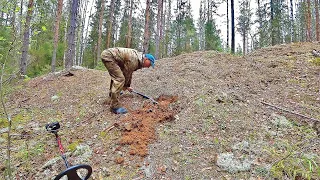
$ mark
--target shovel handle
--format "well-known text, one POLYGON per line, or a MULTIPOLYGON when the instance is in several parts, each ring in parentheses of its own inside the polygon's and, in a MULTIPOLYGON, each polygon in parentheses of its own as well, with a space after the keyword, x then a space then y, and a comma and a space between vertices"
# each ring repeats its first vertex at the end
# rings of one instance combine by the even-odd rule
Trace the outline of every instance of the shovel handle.
POLYGON ((154 100, 154 99, 147 96, 139 92, 133 90, 130 92, 132 92, 141 96, 144 98, 149 99, 155 104, 158 104, 158 102, 154 100))

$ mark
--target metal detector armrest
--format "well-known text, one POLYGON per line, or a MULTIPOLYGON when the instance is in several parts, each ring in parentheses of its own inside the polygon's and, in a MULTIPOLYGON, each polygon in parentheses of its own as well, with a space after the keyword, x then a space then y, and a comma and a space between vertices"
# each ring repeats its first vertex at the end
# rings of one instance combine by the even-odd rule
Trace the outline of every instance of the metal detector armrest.
POLYGON ((50 132, 54 132, 59 131, 57 130, 61 127, 60 126, 59 122, 52 122, 54 123, 50 123, 45 126, 46 130, 50 132))

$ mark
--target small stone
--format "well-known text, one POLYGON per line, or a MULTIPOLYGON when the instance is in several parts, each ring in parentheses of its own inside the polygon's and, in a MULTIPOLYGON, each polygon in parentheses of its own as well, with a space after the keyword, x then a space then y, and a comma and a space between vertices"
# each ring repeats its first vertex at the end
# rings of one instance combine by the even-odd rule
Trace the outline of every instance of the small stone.
POLYGON ((117 157, 115 160, 115 161, 117 164, 121 164, 124 163, 124 158, 122 157, 117 157))

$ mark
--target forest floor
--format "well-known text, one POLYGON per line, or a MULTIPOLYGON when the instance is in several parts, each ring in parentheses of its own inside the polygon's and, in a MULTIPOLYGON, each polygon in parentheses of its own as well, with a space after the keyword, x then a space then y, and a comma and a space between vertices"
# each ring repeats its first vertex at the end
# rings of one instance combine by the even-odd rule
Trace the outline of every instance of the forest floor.
MULTIPOLYGON (((126 92, 121 96, 121 100, 130 113, 123 115, 115 115, 110 112, 108 102, 108 91, 110 78, 106 70, 79 69, 64 73, 51 74, 23 81, 10 89, 11 93, 6 95, 5 106, 12 119, 12 128, 11 161, 14 179, 52 179, 58 174, 66 169, 60 156, 54 135, 45 130, 45 124, 58 121, 61 127, 58 133, 66 152, 68 162, 72 165, 87 164, 93 168, 91 179, 166 179, 174 180, 183 179, 295 179, 320 179, 320 89, 320 71, 319 60, 311 54, 312 49, 320 50, 320 43, 296 43, 287 45, 280 45, 261 49, 242 57, 214 51, 195 52, 158 60, 154 69, 144 69, 134 72, 132 86, 136 90, 156 99, 160 104, 154 104, 149 100, 137 95, 126 92)), ((0 134, 1 154, 0 167, 1 179, 9 171, 4 162, 7 156, 6 146, 8 125, 7 120, 2 117, 0 121, 0 134)))

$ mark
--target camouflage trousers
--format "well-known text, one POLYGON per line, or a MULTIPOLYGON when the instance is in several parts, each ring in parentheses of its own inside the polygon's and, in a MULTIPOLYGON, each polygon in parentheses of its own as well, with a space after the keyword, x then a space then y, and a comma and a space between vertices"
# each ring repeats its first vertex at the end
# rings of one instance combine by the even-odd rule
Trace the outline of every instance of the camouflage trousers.
POLYGON ((101 55, 101 58, 103 63, 107 69, 111 77, 110 87, 109 91, 109 95, 111 98, 111 108, 117 108, 121 107, 121 102, 120 104, 119 99, 120 93, 123 88, 125 82, 125 78, 121 69, 115 61, 111 54, 107 51, 109 50, 104 50, 101 55))

